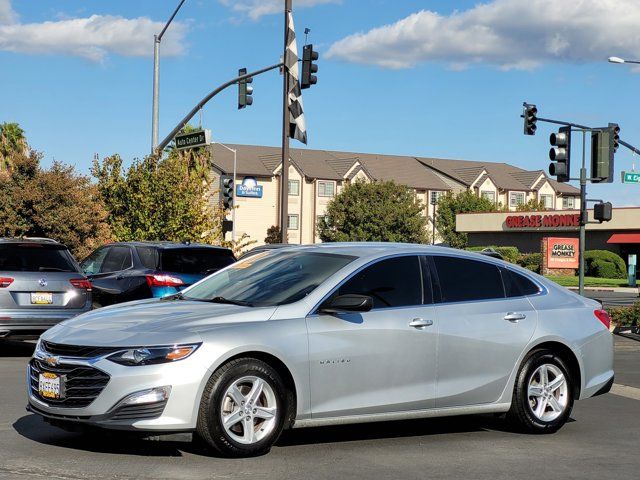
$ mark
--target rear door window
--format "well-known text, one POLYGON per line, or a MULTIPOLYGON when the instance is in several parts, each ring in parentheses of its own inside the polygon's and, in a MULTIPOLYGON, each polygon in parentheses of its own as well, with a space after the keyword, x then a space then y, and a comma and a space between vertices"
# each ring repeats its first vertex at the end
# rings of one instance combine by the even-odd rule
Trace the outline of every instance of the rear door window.
POLYGON ((135 247, 141 262, 144 268, 154 270, 158 268, 159 257, 158 250, 152 247, 135 247))
POLYGON ((161 269, 167 272, 187 274, 195 274, 206 275, 217 271, 235 262, 235 259, 230 251, 212 248, 172 248, 160 250, 161 269))
POLYGON ((489 263, 458 257, 436 255, 432 257, 436 268, 442 302, 455 302, 485 300, 506 298, 500 272, 497 266, 489 263))
POLYGON ((108 273, 121 271, 131 267, 132 265, 132 259, 131 248, 124 246, 113 246, 108 248, 108 251, 100 269, 100 273, 108 273))
POLYGON ((71 255, 64 246, 57 244, 44 244, 32 243, 19 244, 0 244, 0 271, 27 272, 77 272, 78 269, 71 255))
POLYGON ((506 295, 508 297, 517 297, 538 294, 540 289, 536 284, 527 278, 509 269, 505 268, 501 269, 506 295))
POLYGON ((353 294, 366 295, 373 298, 373 308, 385 308, 422 305, 423 301, 421 265, 418 256, 403 256, 382 260, 370 266, 366 267, 344 283, 338 290, 337 295, 353 294))

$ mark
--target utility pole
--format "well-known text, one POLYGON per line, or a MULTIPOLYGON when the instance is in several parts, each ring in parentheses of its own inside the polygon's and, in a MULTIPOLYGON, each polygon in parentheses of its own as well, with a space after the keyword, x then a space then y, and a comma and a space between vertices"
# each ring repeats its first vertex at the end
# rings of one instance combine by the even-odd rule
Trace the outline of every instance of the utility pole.
POLYGON ((586 225, 588 221, 587 201, 586 196, 587 174, 585 157, 586 155, 586 131, 582 130, 583 139, 582 144, 583 149, 582 154, 582 162, 580 172, 580 205, 579 250, 579 294, 584 296, 585 259, 584 258, 586 238, 586 225))
POLYGON ((151 154, 155 153, 158 145, 159 115, 159 73, 160 51, 160 44, 163 36, 168 27, 186 0, 181 0, 159 35, 154 35, 154 56, 153 79, 153 95, 152 118, 152 143, 151 154))
POLYGON ((283 91, 282 158, 281 180, 280 191, 280 216, 281 242, 284 244, 288 243, 288 176, 289 164, 289 110, 288 106, 289 100, 289 73, 287 67, 287 45, 289 25, 289 14, 292 10, 292 0, 285 0, 284 17, 284 40, 283 61, 284 65, 283 70, 283 91))

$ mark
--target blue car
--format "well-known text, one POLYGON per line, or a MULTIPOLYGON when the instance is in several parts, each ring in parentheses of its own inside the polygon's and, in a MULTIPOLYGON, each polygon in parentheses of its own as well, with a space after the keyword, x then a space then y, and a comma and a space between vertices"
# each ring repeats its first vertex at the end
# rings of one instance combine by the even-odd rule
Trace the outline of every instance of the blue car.
POLYGON ((176 293, 205 277, 235 262, 235 257, 230 249, 211 245, 167 242, 119 242, 105 245, 97 249, 81 262, 81 268, 93 286, 93 304, 95 308, 123 302, 148 298, 158 298, 176 293))

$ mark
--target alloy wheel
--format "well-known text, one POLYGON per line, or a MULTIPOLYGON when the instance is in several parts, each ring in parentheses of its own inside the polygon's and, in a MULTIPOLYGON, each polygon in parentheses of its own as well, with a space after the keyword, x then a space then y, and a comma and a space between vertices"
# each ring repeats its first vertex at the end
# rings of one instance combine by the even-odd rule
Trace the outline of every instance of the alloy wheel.
POLYGON ((222 399, 222 404, 220 408, 222 424, 226 432, 232 440, 241 444, 248 445, 256 443, 268 436, 275 429, 277 418, 277 404, 275 392, 266 380, 256 376, 245 376, 233 382, 227 389, 222 399))
POLYGON ((566 409, 568 404, 568 390, 567 381, 564 374, 556 365, 550 364, 543 364, 538 367, 531 376, 528 383, 528 401, 532 414, 539 420, 546 422, 551 422, 558 418, 566 409))

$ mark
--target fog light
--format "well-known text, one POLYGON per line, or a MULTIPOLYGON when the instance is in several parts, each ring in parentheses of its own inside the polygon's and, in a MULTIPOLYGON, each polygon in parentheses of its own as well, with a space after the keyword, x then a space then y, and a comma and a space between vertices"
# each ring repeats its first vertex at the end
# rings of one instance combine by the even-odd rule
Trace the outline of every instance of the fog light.
POLYGON ((163 386, 136 392, 125 397, 119 404, 119 406, 130 405, 136 405, 158 403, 163 402, 168 400, 171 390, 171 386, 163 386))

